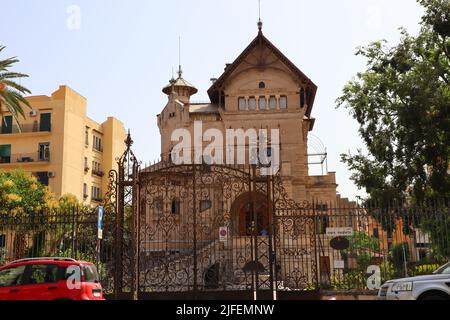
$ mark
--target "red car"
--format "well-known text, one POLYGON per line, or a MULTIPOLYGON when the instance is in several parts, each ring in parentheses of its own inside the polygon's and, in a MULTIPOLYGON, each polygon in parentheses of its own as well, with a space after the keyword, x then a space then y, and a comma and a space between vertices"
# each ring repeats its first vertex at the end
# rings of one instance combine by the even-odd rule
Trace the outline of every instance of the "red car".
POLYGON ((104 300, 102 287, 100 283, 96 267, 92 263, 66 258, 38 258, 19 260, 0 268, 0 300, 104 300))

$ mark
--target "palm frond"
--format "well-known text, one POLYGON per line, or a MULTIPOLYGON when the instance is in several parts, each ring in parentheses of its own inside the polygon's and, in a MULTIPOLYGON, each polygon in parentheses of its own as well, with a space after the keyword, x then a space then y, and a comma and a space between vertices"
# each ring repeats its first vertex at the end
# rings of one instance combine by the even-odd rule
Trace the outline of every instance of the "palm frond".
POLYGON ((14 72, 7 72, 1 73, 0 71, 0 81, 4 79, 24 78, 30 77, 28 75, 20 73, 14 72))
MULTIPOLYGON (((10 71, 9 68, 19 61, 15 56, 4 60, 0 60, 0 82, 2 85, 2 90, 0 90, 0 116, 3 111, 3 107, 9 112, 10 112, 15 122, 18 126, 20 131, 19 116, 26 117, 22 106, 24 105, 31 109, 30 103, 24 98, 23 94, 29 94, 32 92, 20 84, 16 83, 14 79, 26 78, 29 75, 10 71)), ((4 50, 6 46, 0 46, 0 53, 4 50)))
MULTIPOLYGON (((30 104, 23 96, 20 92, 12 91, 14 90, 9 90, 10 93, 13 98, 17 101, 24 104, 25 105, 31 109, 31 105, 30 104)), ((23 111, 21 107, 19 108, 22 110, 21 114, 23 114, 23 111)))
POLYGON ((12 58, 9 58, 4 60, 0 60, 0 71, 5 71, 14 64, 20 61, 15 57, 12 58))
POLYGON ((30 90, 15 82, 8 80, 0 80, 0 81, 9 87, 10 87, 23 94, 31 94, 31 92, 30 90))

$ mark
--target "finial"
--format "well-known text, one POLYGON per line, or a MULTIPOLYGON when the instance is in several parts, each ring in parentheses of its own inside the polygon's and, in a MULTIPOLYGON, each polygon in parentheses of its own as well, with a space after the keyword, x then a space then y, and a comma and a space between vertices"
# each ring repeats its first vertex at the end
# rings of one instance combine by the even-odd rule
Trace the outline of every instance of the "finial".
POLYGON ((182 77, 182 73, 183 73, 181 65, 179 65, 179 69, 177 73, 178 73, 178 78, 181 79, 182 77))
POLYGON ((128 131, 127 137, 125 141, 126 146, 129 148, 133 145, 133 141, 131 137, 130 128, 128 131))

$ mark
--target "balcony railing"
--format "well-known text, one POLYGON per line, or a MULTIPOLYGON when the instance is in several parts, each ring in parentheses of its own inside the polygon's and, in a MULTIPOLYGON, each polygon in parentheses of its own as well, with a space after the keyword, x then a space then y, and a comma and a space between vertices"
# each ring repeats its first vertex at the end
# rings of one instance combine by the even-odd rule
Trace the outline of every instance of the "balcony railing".
POLYGON ((94 170, 93 168, 92 173, 92 174, 99 177, 103 177, 104 176, 104 172, 100 170, 94 170))
POLYGON ((32 124, 24 124, 20 126, 20 128, 16 125, 11 126, 13 127, 0 126, 0 134, 14 134, 23 133, 44 132, 51 132, 51 126, 46 128, 41 128, 40 124, 39 123, 36 123, 32 124))
POLYGON ((0 157, 0 164, 8 164, 12 163, 17 164, 32 163, 49 162, 50 160, 50 154, 46 153, 44 157, 42 154, 37 153, 33 153, 31 154, 14 154, 10 156, 4 156, 0 157))

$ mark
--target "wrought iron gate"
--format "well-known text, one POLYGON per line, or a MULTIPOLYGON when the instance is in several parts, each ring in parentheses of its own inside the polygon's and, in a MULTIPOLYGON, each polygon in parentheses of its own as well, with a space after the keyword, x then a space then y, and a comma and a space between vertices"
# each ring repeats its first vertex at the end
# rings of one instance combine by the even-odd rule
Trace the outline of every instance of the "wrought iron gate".
POLYGON ((131 149, 132 141, 128 135, 126 151, 119 161, 118 173, 110 172, 110 198, 116 209, 116 230, 115 295, 117 299, 131 296, 136 299, 258 299, 287 298, 294 295, 299 296, 316 288, 317 273, 315 248, 314 217, 310 215, 309 209, 290 200, 279 177, 261 176, 258 166, 178 165, 174 165, 169 161, 142 169, 131 149))

